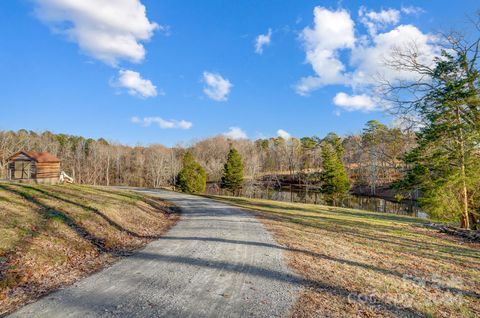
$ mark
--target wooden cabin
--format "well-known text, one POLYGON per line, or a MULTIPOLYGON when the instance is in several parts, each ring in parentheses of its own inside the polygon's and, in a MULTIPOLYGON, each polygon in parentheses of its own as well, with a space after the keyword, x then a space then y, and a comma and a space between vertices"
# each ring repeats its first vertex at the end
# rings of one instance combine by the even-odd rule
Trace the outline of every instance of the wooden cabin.
POLYGON ((54 184, 58 183, 60 174, 60 160, 55 156, 46 152, 21 151, 16 153, 7 159, 7 167, 8 171, 7 176, 9 180, 21 182, 32 182, 44 184, 54 184))

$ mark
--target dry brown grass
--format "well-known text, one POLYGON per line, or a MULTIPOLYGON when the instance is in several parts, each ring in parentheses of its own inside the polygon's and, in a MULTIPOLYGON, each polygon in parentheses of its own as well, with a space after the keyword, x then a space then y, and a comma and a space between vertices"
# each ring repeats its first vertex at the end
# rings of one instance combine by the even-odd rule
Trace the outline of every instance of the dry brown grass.
POLYGON ((258 216, 280 244, 286 248, 290 266, 305 278, 305 287, 292 313, 293 317, 480 317, 480 244, 468 243, 423 227, 421 219, 355 210, 321 206, 239 198, 213 197, 219 200, 258 211, 258 216))
POLYGON ((172 212, 171 206, 163 201, 138 194, 77 185, 56 186, 25 185, 0 183, 0 316, 15 309, 19 306, 63 285, 69 284, 111 263, 121 255, 127 254, 162 234, 175 223, 179 216, 172 212))

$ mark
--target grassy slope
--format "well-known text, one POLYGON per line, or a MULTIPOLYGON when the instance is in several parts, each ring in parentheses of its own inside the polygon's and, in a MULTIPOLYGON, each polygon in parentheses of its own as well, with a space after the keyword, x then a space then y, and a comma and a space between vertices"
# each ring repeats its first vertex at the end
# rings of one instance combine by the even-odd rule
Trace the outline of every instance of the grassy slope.
POLYGON ((422 227, 422 219, 323 206, 229 197, 211 197, 218 200, 258 211, 258 216, 275 237, 277 241, 285 247, 291 267, 306 278, 306 287, 298 301, 292 315, 300 317, 341 317, 350 316, 373 317, 415 316, 424 317, 480 317, 480 244, 467 243, 422 227))
POLYGON ((10 311, 22 304, 51 290, 72 282, 114 261, 116 257, 143 246, 149 241, 166 231, 178 218, 165 202, 138 194, 77 185, 59 186, 22 185, 16 184, 0 183, 0 315, 10 311))

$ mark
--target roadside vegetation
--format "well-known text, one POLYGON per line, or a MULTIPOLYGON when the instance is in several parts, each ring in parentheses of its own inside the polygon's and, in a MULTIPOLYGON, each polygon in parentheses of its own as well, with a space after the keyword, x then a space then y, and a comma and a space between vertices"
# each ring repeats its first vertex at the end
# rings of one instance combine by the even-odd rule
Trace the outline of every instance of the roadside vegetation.
POLYGON ((321 157, 322 155, 323 168, 320 176, 321 192, 328 196, 331 202, 335 205, 338 198, 344 195, 349 191, 350 183, 341 159, 343 155, 344 149, 341 143, 341 139, 337 136, 332 139, 326 139, 322 144, 322 150, 321 157))
POLYGON ((467 242, 423 227, 424 220, 411 217, 324 206, 230 197, 208 196, 214 199, 252 210, 285 249, 289 264, 296 272, 305 278, 305 287, 291 314, 295 317, 480 317, 480 244, 467 242))
POLYGON ((228 154, 226 162, 224 166, 223 173, 220 186, 225 189, 230 190, 233 196, 242 186, 244 178, 244 169, 243 160, 239 152, 234 148, 232 146, 228 154))
POLYGON ((77 185, 47 186, 20 184, 0 183, 0 316, 52 290, 73 282, 110 264, 122 255, 126 255, 162 234, 174 224, 178 218, 174 208, 169 204, 159 199, 129 192, 77 185))
MULTIPOLYGON (((408 169, 401 183, 405 189, 419 189, 422 193, 421 202, 431 215, 444 220, 457 220, 464 229, 480 229, 480 68, 478 56, 480 52, 480 37, 470 42, 468 38, 455 32, 443 37, 446 45, 432 63, 420 60, 422 52, 414 46, 408 51, 398 50, 394 52, 390 63, 393 68, 412 72, 418 78, 407 83, 384 83, 384 90, 396 107, 397 111, 407 116, 412 116, 421 119, 421 125, 416 135, 417 145, 405 157, 408 169)), ((476 26, 477 31, 480 30, 480 14, 476 26)))
POLYGON ((206 185, 207 176, 205 170, 195 159, 193 155, 189 150, 183 155, 182 166, 183 166, 179 173, 177 177, 177 186, 180 191, 188 193, 200 193, 205 191, 206 185))

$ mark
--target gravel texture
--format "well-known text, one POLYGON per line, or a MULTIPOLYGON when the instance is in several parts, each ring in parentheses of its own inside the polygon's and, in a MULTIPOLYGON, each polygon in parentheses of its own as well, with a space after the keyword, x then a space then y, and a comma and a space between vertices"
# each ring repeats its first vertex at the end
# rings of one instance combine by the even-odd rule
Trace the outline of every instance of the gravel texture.
POLYGON ((237 208, 205 198, 165 191, 139 190, 161 197, 176 204, 182 210, 182 218, 164 237, 149 244, 146 248, 116 263, 112 266, 73 285, 50 294, 36 302, 28 305, 11 315, 11 317, 216 317, 285 317, 294 303, 302 283, 301 279, 289 271, 281 248, 260 223, 250 214, 237 208))

